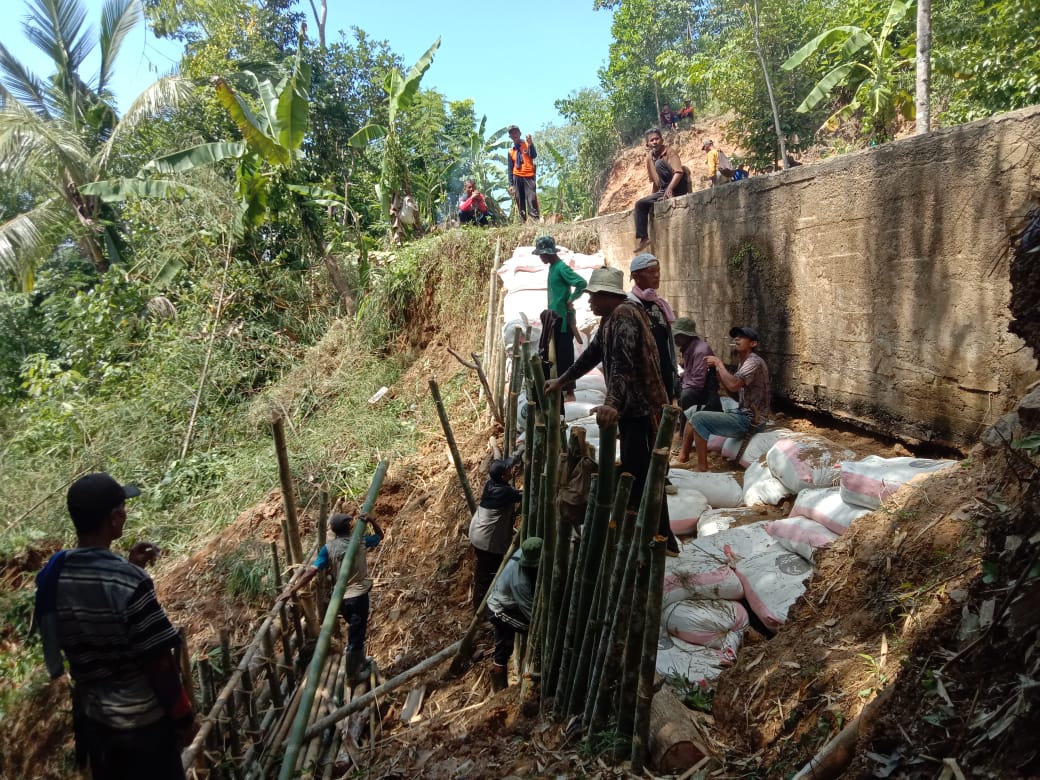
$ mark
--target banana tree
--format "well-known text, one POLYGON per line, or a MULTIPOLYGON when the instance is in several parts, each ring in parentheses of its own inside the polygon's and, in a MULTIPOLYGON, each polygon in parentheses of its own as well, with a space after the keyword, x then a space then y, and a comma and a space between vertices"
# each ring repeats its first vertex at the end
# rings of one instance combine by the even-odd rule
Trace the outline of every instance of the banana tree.
POLYGON ((869 132, 883 140, 887 139, 897 110, 910 120, 914 117, 914 96, 899 86, 897 79, 899 72, 906 69, 911 61, 890 39, 901 21, 905 18, 914 0, 892 0, 884 22, 876 37, 859 25, 846 25, 833 28, 818 35, 795 52, 783 63, 782 68, 790 72, 818 52, 835 52, 841 61, 820 79, 796 110, 803 113, 813 110, 837 90, 849 90, 853 96, 850 102, 837 109, 824 123, 821 129, 834 130, 846 119, 863 109, 867 118, 866 126, 869 132))
POLYGON ((301 148, 308 128, 310 65, 301 59, 305 27, 301 29, 298 48, 291 72, 276 85, 269 79, 261 81, 252 73, 246 72, 255 85, 257 112, 219 75, 211 80, 218 100, 239 129, 243 140, 205 143, 154 159, 140 169, 137 177, 96 182, 83 190, 108 202, 124 200, 129 197, 165 197, 187 189, 180 181, 153 177, 182 173, 230 159, 238 160, 236 175, 239 209, 236 220, 236 234, 241 236, 264 222, 268 215, 268 201, 273 186, 301 155, 301 148))
POLYGON ((388 117, 386 126, 374 123, 369 123, 356 132, 349 140, 350 147, 361 150, 382 139, 382 154, 377 192, 384 221, 391 225, 395 239, 399 242, 403 239, 407 220, 405 214, 408 202, 413 200, 408 174, 408 166, 396 127, 397 114, 411 105, 417 95, 421 79, 432 64, 434 56, 441 43, 439 37, 404 76, 397 68, 392 68, 384 80, 384 88, 388 96, 387 106, 388 117))

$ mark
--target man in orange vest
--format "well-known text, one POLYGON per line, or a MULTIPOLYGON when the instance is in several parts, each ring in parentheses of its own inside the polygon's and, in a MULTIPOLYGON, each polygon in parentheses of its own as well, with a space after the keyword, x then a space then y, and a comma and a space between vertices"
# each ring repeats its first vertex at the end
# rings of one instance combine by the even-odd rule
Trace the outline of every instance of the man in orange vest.
POLYGON ((509 159, 508 172, 509 193, 513 197, 521 216, 521 221, 538 220, 540 216, 535 180, 535 161, 537 153, 530 134, 526 135, 526 141, 521 141, 521 133, 518 126, 512 125, 507 129, 514 146, 508 152, 509 159))

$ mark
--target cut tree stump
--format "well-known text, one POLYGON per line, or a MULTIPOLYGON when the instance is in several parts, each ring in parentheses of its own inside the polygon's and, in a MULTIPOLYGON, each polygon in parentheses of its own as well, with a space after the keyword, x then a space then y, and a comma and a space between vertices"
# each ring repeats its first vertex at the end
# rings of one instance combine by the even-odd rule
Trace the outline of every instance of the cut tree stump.
POLYGON ((709 754, 703 745, 693 712, 684 706, 672 690, 665 685, 655 694, 651 704, 650 725, 650 747, 653 766, 661 773, 677 773, 688 769, 709 754))

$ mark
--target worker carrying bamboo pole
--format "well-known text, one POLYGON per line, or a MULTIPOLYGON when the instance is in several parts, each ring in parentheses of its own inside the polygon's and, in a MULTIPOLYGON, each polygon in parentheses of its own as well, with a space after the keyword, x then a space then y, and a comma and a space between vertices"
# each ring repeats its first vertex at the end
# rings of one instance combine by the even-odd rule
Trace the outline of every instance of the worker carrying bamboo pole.
MULTIPOLYGON (((348 625, 348 638, 346 670, 350 684, 355 685, 368 677, 371 659, 366 658, 364 650, 370 607, 369 593, 373 582, 368 576, 366 556, 358 555, 347 585, 339 613, 348 625)), ((329 526, 334 535, 320 550, 311 568, 292 585, 278 596, 278 601, 289 599, 316 576, 318 572, 332 565, 334 577, 338 577, 339 569, 350 542, 353 529, 354 518, 349 514, 337 513, 330 518, 329 526)), ((376 548, 384 537, 385 533, 374 517, 362 513, 356 520, 370 524, 374 533, 364 536, 365 550, 376 548)))
POLYGON ((507 563, 496 583, 488 601, 488 609, 494 632, 494 652, 491 676, 492 688, 496 692, 508 686, 508 663, 512 654, 516 632, 527 634, 533 610, 539 563, 543 541, 538 537, 528 537, 507 563))
POLYGON ((523 495, 511 485, 517 464, 521 462, 522 452, 512 457, 493 460, 488 467, 488 478, 484 486, 477 510, 472 517, 468 533, 475 557, 472 591, 474 611, 479 608, 510 546, 513 537, 515 517, 523 495))
MULTIPOLYGON (((602 363, 607 390, 604 404, 593 408, 600 428, 617 423, 621 464, 620 471, 632 474, 634 480, 628 507, 633 512, 638 509, 646 482, 662 407, 669 403, 669 394, 662 381, 657 346, 652 334, 649 318, 640 302, 631 299, 623 288, 624 275, 621 270, 604 266, 593 271, 586 289, 593 314, 601 317, 600 325, 587 350, 557 379, 546 382, 544 388, 547 394, 558 392, 569 383, 583 376, 598 364, 602 363)), ((667 553, 672 556, 678 555, 678 543, 671 531, 666 502, 662 502, 658 533, 667 538, 667 553)))

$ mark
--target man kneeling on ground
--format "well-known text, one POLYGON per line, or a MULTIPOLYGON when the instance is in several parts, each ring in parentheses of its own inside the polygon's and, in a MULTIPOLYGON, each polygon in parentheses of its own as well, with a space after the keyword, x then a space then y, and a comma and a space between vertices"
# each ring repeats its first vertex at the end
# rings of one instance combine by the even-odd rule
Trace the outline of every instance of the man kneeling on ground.
POLYGON ((769 371, 764 361, 754 350, 759 346, 759 334, 751 327, 735 327, 730 330, 738 355, 739 365, 735 374, 730 373, 721 359, 713 355, 704 358, 707 365, 716 369, 720 383, 731 394, 738 393, 738 410, 729 412, 693 411, 687 413, 689 424, 685 431, 678 461, 684 463, 689 460, 691 445, 696 444, 697 471, 707 471, 707 440, 712 434, 729 438, 742 438, 755 434, 764 427, 770 413, 769 371))
POLYGON ((539 564, 543 542, 540 537, 530 537, 521 544, 521 548, 510 558, 497 581, 488 602, 488 609, 491 615, 490 619, 494 632, 494 650, 491 680, 493 692, 508 687, 508 663, 512 653, 516 633, 526 634, 529 628, 533 608, 539 564))

